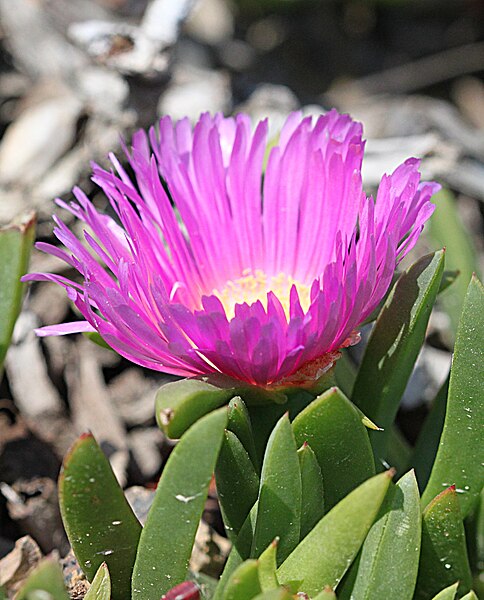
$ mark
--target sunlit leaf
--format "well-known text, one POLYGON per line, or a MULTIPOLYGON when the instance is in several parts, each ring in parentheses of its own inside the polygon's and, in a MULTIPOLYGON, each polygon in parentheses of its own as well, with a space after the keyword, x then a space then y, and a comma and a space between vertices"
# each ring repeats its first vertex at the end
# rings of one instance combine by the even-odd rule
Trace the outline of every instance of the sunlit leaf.
POLYGON ((434 596, 432 600, 454 600, 455 596, 457 592, 458 583, 454 584, 441 590, 438 594, 434 596))
POLYGON ((284 587, 280 587, 280 588, 263 592, 255 597, 254 600, 294 600, 294 596, 284 587))
POLYGON ((65 588, 62 571, 57 561, 50 558, 46 558, 33 570, 15 597, 16 600, 51 600, 69 600, 69 596, 65 588))
POLYGON ((254 559, 249 559, 244 562, 234 571, 225 588, 223 596, 223 600, 250 600, 262 592, 259 580, 258 561, 254 559))
POLYGON ((185 580, 187 576, 189 562, 196 533, 206 500, 208 489, 218 456, 227 422, 227 409, 224 407, 203 417, 188 430, 174 449, 165 466, 157 488, 156 494, 140 538, 132 580, 132 598, 136 600, 157 600, 169 589, 185 580))
POLYGON ((484 290, 477 278, 473 277, 469 285, 464 304, 453 356, 444 426, 437 454, 428 484, 422 497, 422 502, 424 506, 443 490, 451 485, 455 484, 463 516, 466 517, 477 503, 484 481, 484 445, 481 440, 484 429, 484 411, 482 407, 482 395, 484 387, 484 343, 484 290))
POLYGON ((113 600, 124 600, 129 597, 131 575, 141 530, 141 526, 130 507, 119 485, 108 461, 91 434, 85 434, 78 439, 64 459, 63 467, 59 479, 59 502, 64 525, 77 560, 88 578, 91 582, 102 563, 106 562, 110 570, 113 600))
POLYGON ((378 513, 391 481, 391 471, 373 477, 362 484, 343 499, 327 514, 319 522, 313 529, 300 543, 279 568, 277 573, 278 579, 282 584, 294 581, 301 581, 299 589, 310 595, 318 593, 326 586, 336 587, 357 554, 366 536, 378 513))
POLYGON ((258 557, 261 553, 272 541, 275 537, 279 537, 277 556, 279 562, 285 559, 299 541, 301 516, 301 477, 296 444, 287 413, 279 420, 268 441, 261 473, 258 501, 258 509, 252 551, 252 556, 258 557))
POLYGON ((328 585, 327 587, 320 592, 320 593, 315 596, 313 600, 337 600, 337 598, 335 593, 328 585))
POLYGON ((84 598, 84 600, 111 600, 111 582, 108 568, 106 563, 104 561, 99 568, 93 580, 89 589, 84 598))
POLYGON ((259 387, 245 385, 241 386, 239 382, 224 376, 213 375, 209 377, 200 377, 175 381, 163 385, 158 391, 156 397, 156 417, 159 427, 171 438, 180 438, 186 430, 200 418, 219 407, 228 403, 230 399, 240 395, 245 401, 256 403, 283 403, 288 399, 284 393, 266 391, 259 387))
POLYGON ((398 588, 398 600, 412 600, 417 576, 419 562, 421 529, 420 498, 417 484, 414 474, 411 470, 390 490, 383 504, 378 518, 371 528, 363 545, 357 573, 351 596, 352 600, 364 600, 376 598, 391 598, 398 588))
POLYGON ((35 215, 25 215, 18 224, 14 223, 8 226, 0 228, 0 316, 0 376, 3 368, 3 363, 11 338, 16 320, 20 311, 23 292, 25 285, 20 282, 20 277, 24 275, 27 270, 32 246, 35 234, 35 215))
POLYGON ((304 538, 324 514, 324 498, 323 479, 320 466, 314 453, 306 441, 298 451, 300 465, 302 488, 302 497, 301 528, 300 539, 304 538))
POLYGON ((259 557, 259 579, 262 591, 264 592, 273 589, 278 588, 279 585, 276 574, 277 564, 277 556, 278 538, 276 538, 259 557))
POLYGON ((374 466, 373 455, 367 431, 361 420, 360 414, 347 398, 336 388, 331 388, 316 399, 297 416, 293 423, 293 428, 298 446, 302 446, 307 441, 319 462, 324 483, 324 492, 325 510, 329 509, 363 481, 374 474, 374 466))
POLYGON ((460 583, 459 592, 464 593, 470 590, 472 583, 472 578, 467 553, 464 527, 458 497, 453 486, 438 495, 425 509, 423 515, 422 542, 420 565, 415 600, 423 600, 435 594, 444 585, 448 585, 458 580, 460 583))

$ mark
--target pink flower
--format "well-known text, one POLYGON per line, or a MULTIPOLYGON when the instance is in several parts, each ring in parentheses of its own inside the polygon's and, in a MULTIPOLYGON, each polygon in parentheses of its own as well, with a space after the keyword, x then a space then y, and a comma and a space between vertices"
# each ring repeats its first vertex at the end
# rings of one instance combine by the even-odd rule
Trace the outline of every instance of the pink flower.
POLYGON ((87 225, 83 244, 57 216, 55 234, 67 250, 39 242, 37 247, 64 260, 82 274, 81 284, 57 275, 34 273, 23 279, 54 281, 64 287, 83 317, 83 321, 42 328, 39 336, 96 331, 120 354, 145 367, 187 377, 218 372, 259 386, 297 384, 316 378, 337 359, 339 349, 357 340, 357 328, 387 292, 396 264, 411 250, 434 208, 428 199, 439 189, 436 183, 420 183, 419 160, 409 159, 381 181, 375 202, 362 191, 361 168, 364 145, 361 125, 334 110, 316 119, 291 113, 284 126, 277 146, 271 149, 265 173, 263 168, 267 145, 267 121, 261 121, 253 130, 246 114, 230 118, 203 114, 193 130, 187 118, 174 124, 168 116, 161 119, 158 132, 136 132, 128 158, 136 178, 131 179, 113 155, 114 173, 94 165, 93 180, 104 192, 117 217, 100 214, 80 189, 73 190, 78 203, 57 202, 87 225))

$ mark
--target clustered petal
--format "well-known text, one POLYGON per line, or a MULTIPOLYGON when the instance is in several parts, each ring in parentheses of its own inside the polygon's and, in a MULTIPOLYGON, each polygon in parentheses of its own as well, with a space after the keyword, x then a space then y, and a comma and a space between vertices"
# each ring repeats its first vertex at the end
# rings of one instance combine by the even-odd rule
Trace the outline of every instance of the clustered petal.
POLYGON ((268 124, 263 120, 253 129, 249 118, 242 114, 232 118, 203 114, 193 129, 187 118, 175 123, 163 116, 157 130, 135 133, 131 149, 124 149, 135 176, 131 179, 115 157, 111 156, 112 172, 93 165, 93 181, 104 191, 115 217, 100 213, 81 190, 74 189, 75 203, 57 203, 86 224, 82 243, 57 216, 55 234, 65 249, 40 242, 37 247, 64 260, 82 275, 80 284, 58 275, 34 273, 24 279, 53 281, 64 287, 85 320, 37 330, 40 335, 96 331, 120 354, 145 367, 184 376, 218 372, 243 381, 264 386, 298 383, 318 376, 337 358, 339 349, 357 340, 357 328, 378 304, 388 289, 395 267, 414 245, 433 209, 430 199, 439 187, 434 183, 420 183, 419 160, 409 159, 381 181, 375 201, 362 190, 361 169, 364 147, 361 125, 333 110, 316 119, 293 112, 287 119, 276 145, 267 151, 268 124))

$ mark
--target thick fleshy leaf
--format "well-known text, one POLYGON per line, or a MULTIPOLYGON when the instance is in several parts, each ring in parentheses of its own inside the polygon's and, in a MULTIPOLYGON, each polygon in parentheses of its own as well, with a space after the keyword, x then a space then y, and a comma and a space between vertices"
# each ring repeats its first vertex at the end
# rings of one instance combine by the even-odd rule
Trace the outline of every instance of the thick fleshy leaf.
POLYGON ((278 579, 282 584, 297 581, 301 582, 299 589, 310 595, 318 594, 326 585, 335 588, 356 556, 379 510, 390 485, 392 472, 390 471, 373 477, 362 484, 343 499, 327 514, 319 522, 277 570, 278 579))
POLYGON ((248 410, 243 400, 239 397, 234 397, 229 403, 228 422, 227 429, 233 432, 238 438, 247 452, 252 461, 255 468, 260 472, 255 444, 253 431, 248 410))
POLYGON ((482 595, 484 595, 484 577, 479 577, 480 574, 484 573, 484 489, 481 493, 480 498, 472 519, 468 519, 468 524, 471 525, 472 538, 468 541, 473 541, 475 545, 473 549, 474 553, 472 557, 473 561, 471 568, 477 572, 478 576, 475 582, 476 591, 482 595))
POLYGON ((106 562, 102 563, 97 572, 86 595, 85 594, 84 600, 111 600, 111 582, 108 568, 106 562))
POLYGON ((352 401, 371 419, 386 431, 369 434, 377 459, 385 460, 390 428, 396 415, 401 398, 424 340, 428 321, 441 281, 444 265, 444 250, 431 255, 425 256, 414 264, 399 278, 379 315, 367 346, 353 389, 352 401))
POLYGON ((225 526, 230 538, 237 536, 248 514, 258 497, 259 485, 259 477, 245 448, 237 436, 231 431, 227 430, 225 432, 215 471, 218 496, 223 515, 225 526))
POLYGON ((307 406, 314 400, 315 394, 309 392, 305 390, 296 388, 287 391, 287 402, 281 404, 271 403, 255 405, 253 404, 247 404, 251 422, 258 425, 253 430, 257 454, 260 463, 262 463, 268 440, 275 426, 282 416, 288 411, 290 422, 307 406))
POLYGON ((476 594, 472 589, 470 592, 461 598, 461 600, 479 600, 479 599, 476 594))
POLYGON ((298 446, 308 443, 313 451, 321 468, 324 485, 324 493, 325 509, 328 510, 360 484, 375 473, 373 455, 367 431, 361 420, 360 414, 348 399, 336 388, 331 388, 316 399, 297 416, 293 423, 293 429, 298 446))
POLYGON ((324 498, 323 479, 320 466, 314 453, 306 441, 298 451, 301 474, 302 493, 301 528, 300 539, 304 538, 324 514, 324 498))
POLYGON ((450 487, 438 495, 426 508, 423 514, 422 543, 420 563, 415 600, 424 600, 432 596, 444 585, 448 585, 458 580, 460 584, 459 590, 461 594, 469 591, 472 584, 472 578, 467 553, 464 527, 459 504, 459 499, 454 487, 450 487))
POLYGON ((257 515, 257 502, 252 508, 241 529, 236 539, 233 544, 212 600, 220 600, 223 596, 224 590, 234 571, 250 556, 253 540, 257 515))
POLYGON ((15 596, 16 600, 40 600, 48 598, 51 600, 69 600, 69 596, 65 588, 62 571, 57 561, 53 559, 46 558, 33 570, 19 591, 15 596))
POLYGON ((20 277, 24 275, 28 268, 29 259, 35 233, 35 225, 36 221, 34 215, 29 215, 22 218, 18 224, 14 223, 0 229, 0 316, 0 376, 3 368, 3 363, 11 338, 16 319, 20 311, 24 286, 20 281, 20 277))
POLYGON ((279 537, 278 550, 277 554, 278 562, 282 562, 299 542, 301 517, 301 477, 296 444, 287 412, 277 423, 268 441, 261 473, 258 501, 257 517, 251 554, 257 558, 275 537, 279 537))
POLYGON ((282 403, 286 401, 286 395, 279 392, 269 392, 262 389, 248 386, 240 387, 240 383, 223 376, 211 376, 179 380, 163 385, 158 391, 156 397, 156 418, 159 426, 170 438, 179 439, 187 429, 200 418, 223 405, 236 396, 241 396, 246 400, 256 403, 261 402, 277 402, 282 403))
POLYGON ((262 592, 259 579, 259 574, 258 561, 254 559, 249 559, 244 562, 234 571, 225 588, 223 596, 223 600, 250 600, 258 595, 262 592))
POLYGON ((416 475, 420 488, 424 489, 427 484, 438 449, 445 418, 446 407, 449 383, 448 378, 438 392, 433 401, 430 411, 425 420, 418 437, 412 453, 412 457, 410 462, 415 469, 416 475))
POLYGON ((371 528, 363 545, 356 578, 351 595, 352 600, 370 600, 378 598, 391 598, 398 589, 398 600, 412 600, 418 571, 420 549, 421 527, 420 496, 414 473, 410 471, 389 491, 380 511, 379 517, 371 528))
POLYGON ((276 574, 277 564, 277 556, 278 538, 276 538, 259 557, 259 579, 262 591, 264 592, 278 587, 279 585, 276 574))
POLYGON ((455 583, 455 584, 443 589, 438 593, 434 596, 432 600, 454 600, 455 597, 457 592, 458 584, 459 583, 455 583))
POLYGON ((169 457, 159 482, 154 500, 140 538, 132 580, 132 599, 137 600, 157 600, 170 588, 186 579, 194 539, 203 510, 209 486, 222 442, 227 420, 227 409, 224 407, 203 417, 186 432, 169 457))
POLYGON ((477 278, 473 277, 469 285, 457 334, 451 371, 445 421, 440 443, 428 484, 422 497, 422 502, 424 506, 445 488, 451 485, 456 486, 463 517, 467 516, 476 504, 482 489, 484 480, 484 446, 482 442, 482 433, 484 429, 484 411, 482 407, 482 391, 484 387, 484 371, 481 367, 484 363, 484 288, 477 278))
POLYGON ((280 588, 272 590, 266 591, 256 596, 255 596, 254 600, 294 600, 294 596, 284 587, 280 587, 280 588))
POLYGON ((330 586, 326 586, 320 593, 315 596, 313 600, 337 600, 337 598, 335 593, 330 586))
POLYGON ((347 352, 343 349, 341 358, 336 361, 334 368, 334 376, 337 387, 347 396, 351 397, 354 383, 356 378, 357 370, 356 366, 347 352))
POLYGON ((91 582, 102 563, 106 562, 110 570, 113 600, 124 600, 130 596, 130 580, 141 530, 141 526, 130 507, 108 461, 92 435, 86 434, 78 439, 64 459, 63 467, 59 479, 59 499, 61 512, 65 528, 76 557, 87 577, 91 582))
MULTIPOLYGON (((440 294, 449 288, 457 279, 460 275, 460 270, 456 269, 446 270, 443 273, 440 285, 437 293, 440 294)), ((366 318, 363 324, 367 324, 376 320, 380 312, 384 306, 389 296, 394 285, 402 273, 396 272, 395 273, 388 291, 377 307, 370 316, 366 318)), ((437 244, 437 248, 445 247, 444 243, 437 244)))
POLYGON ((450 319, 454 335, 457 330, 461 312, 468 285, 473 273, 478 273, 478 264, 476 258, 476 252, 473 246, 472 238, 463 223, 458 212, 454 195, 448 190, 441 190, 435 198, 436 209, 429 223, 429 233, 436 248, 446 247, 446 264, 449 269, 459 270, 460 274, 455 283, 443 293, 440 300, 450 319))

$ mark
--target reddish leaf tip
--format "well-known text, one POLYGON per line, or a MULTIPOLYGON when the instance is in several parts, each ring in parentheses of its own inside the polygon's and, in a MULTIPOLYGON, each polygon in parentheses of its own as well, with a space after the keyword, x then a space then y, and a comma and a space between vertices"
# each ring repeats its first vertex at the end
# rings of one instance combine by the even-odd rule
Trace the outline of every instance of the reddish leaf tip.
POLYGON ((171 589, 165 594, 161 598, 161 600, 200 600, 200 591, 198 586, 194 582, 186 581, 179 584, 171 589))
POLYGON ((396 469, 392 467, 386 471, 386 475, 392 480, 396 473, 396 469))

